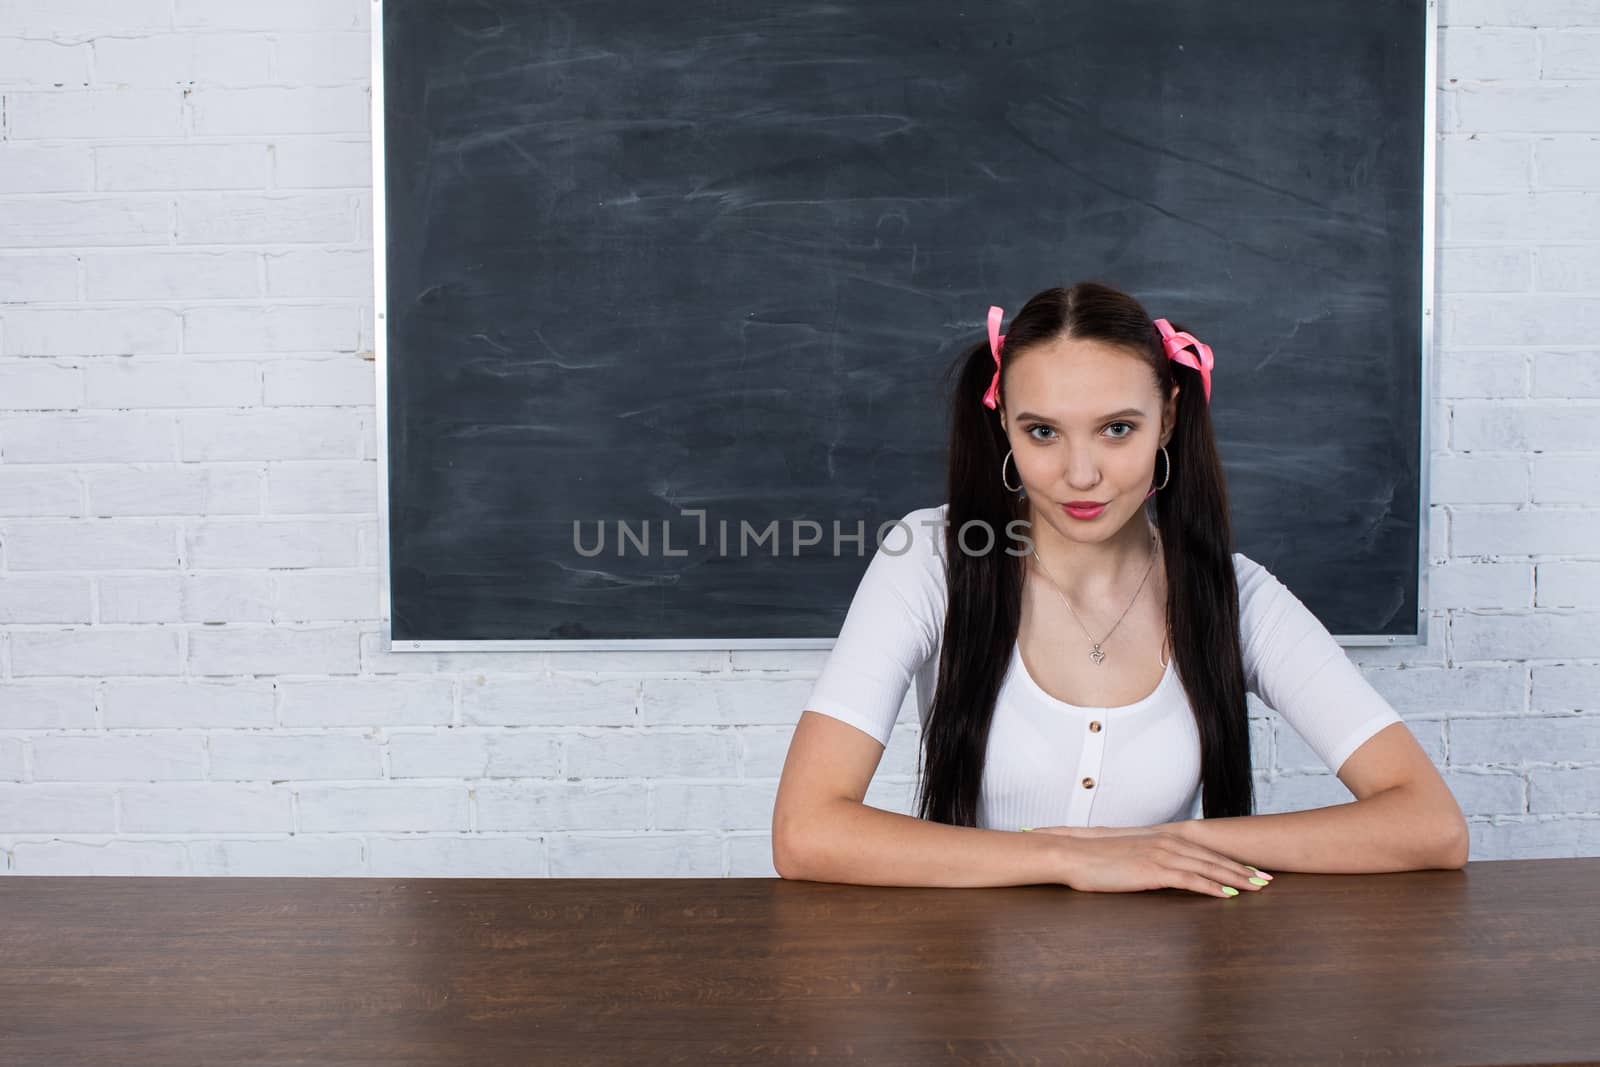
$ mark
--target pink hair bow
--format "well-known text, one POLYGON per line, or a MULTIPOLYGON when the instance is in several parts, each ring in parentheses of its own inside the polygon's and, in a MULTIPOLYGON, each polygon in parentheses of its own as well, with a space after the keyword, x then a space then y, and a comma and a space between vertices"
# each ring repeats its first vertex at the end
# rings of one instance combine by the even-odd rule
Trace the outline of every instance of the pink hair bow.
POLYGON ((1167 357, 1171 360, 1191 367, 1200 372, 1206 399, 1209 404, 1211 392, 1211 371, 1214 365, 1212 349, 1188 332, 1175 330, 1166 318, 1152 320, 1161 334, 1167 357))
POLYGON ((996 368, 990 384, 982 399, 983 404, 991 409, 996 409, 1000 382, 1001 349, 1006 335, 999 333, 1003 311, 1001 307, 991 305, 988 310, 987 325, 991 352, 993 356, 996 368))

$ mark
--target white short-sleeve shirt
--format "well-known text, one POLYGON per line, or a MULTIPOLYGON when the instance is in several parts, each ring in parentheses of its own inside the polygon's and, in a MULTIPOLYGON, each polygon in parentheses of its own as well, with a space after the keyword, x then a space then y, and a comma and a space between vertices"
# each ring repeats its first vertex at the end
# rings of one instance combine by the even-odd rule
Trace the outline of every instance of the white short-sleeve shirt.
MULTIPOLYGON (((1113 707, 1078 706, 1051 697, 1030 676, 1014 643, 991 723, 977 815, 978 827, 1151 825, 1200 815, 1200 740, 1191 705, 1172 661, 1154 691, 1135 703, 1113 707)), ((947 604, 943 536, 948 504, 913 510, 900 519, 905 528, 886 533, 858 586, 837 639, 804 707, 848 723, 886 745, 909 687, 914 684, 919 721, 926 727, 935 684, 947 604)), ((1254 560, 1234 552, 1240 607, 1240 639, 1247 689, 1284 717, 1322 761, 1334 772, 1365 740, 1401 717, 1370 684, 1323 625, 1280 581, 1254 560)))

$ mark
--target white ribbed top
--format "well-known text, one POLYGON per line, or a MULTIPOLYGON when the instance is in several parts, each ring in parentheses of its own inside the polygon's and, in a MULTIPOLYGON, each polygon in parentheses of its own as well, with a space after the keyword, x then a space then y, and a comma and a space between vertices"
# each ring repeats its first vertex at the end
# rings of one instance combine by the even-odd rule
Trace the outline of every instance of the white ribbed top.
MULTIPOLYGON (((1078 706, 1051 697, 1029 676, 1015 643, 992 718, 977 816, 978 827, 1151 825, 1200 815, 1200 748, 1192 709, 1174 664, 1169 662, 1158 686, 1139 702, 1113 707, 1078 706)), ((906 550, 906 530, 888 533, 860 581, 838 637, 804 707, 854 725, 886 746, 911 683, 915 682, 918 718, 926 728, 942 645, 947 598, 943 544, 947 505, 913 510, 902 518, 912 537, 906 550)), ((1370 685, 1320 621, 1264 567, 1239 553, 1233 554, 1240 599, 1240 636, 1247 688, 1287 721, 1333 772, 1369 737, 1401 717, 1370 685)))

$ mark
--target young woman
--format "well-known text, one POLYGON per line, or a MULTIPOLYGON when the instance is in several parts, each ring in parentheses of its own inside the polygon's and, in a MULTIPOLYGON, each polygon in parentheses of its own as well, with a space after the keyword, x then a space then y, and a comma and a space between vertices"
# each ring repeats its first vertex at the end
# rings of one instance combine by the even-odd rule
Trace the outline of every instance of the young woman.
POLYGON ((791 740, 773 815, 774 863, 782 877, 861 884, 960 887, 1053 883, 1096 892, 1175 888, 1226 897, 1268 885, 1266 870, 1355 873, 1463 866, 1469 834, 1460 807, 1406 726, 1306 607, 1261 565, 1232 550, 1227 495, 1209 413, 1212 359, 1210 348, 1108 285, 1082 283, 1037 293, 1000 335, 1001 308, 990 308, 989 337, 962 355, 953 396, 947 503, 907 513, 874 554, 791 740), (1299 812, 1254 815, 1246 691, 1282 714, 1357 800, 1299 812), (912 681, 922 726, 918 818, 867 806, 863 799, 912 681))

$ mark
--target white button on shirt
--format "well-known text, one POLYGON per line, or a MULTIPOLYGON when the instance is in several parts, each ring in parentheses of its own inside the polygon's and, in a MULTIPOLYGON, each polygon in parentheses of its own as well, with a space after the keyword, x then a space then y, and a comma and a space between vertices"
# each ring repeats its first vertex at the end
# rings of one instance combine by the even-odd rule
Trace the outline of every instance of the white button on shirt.
MULTIPOLYGON (((1045 693, 1029 673, 1014 642, 991 722, 977 813, 978 827, 1150 825, 1200 815, 1200 738, 1175 662, 1169 661, 1155 690, 1137 702, 1114 707, 1078 706, 1045 693)), ((886 745, 909 687, 916 685, 915 705, 924 730, 931 707, 947 604, 943 539, 947 505, 913 510, 901 519, 907 528, 888 532, 860 581, 837 639, 804 707, 849 723, 886 745)), ((1261 565, 1234 552, 1240 599, 1240 629, 1247 688, 1284 717, 1332 771, 1362 743, 1401 716, 1369 684, 1331 635, 1298 599, 1261 565)))

